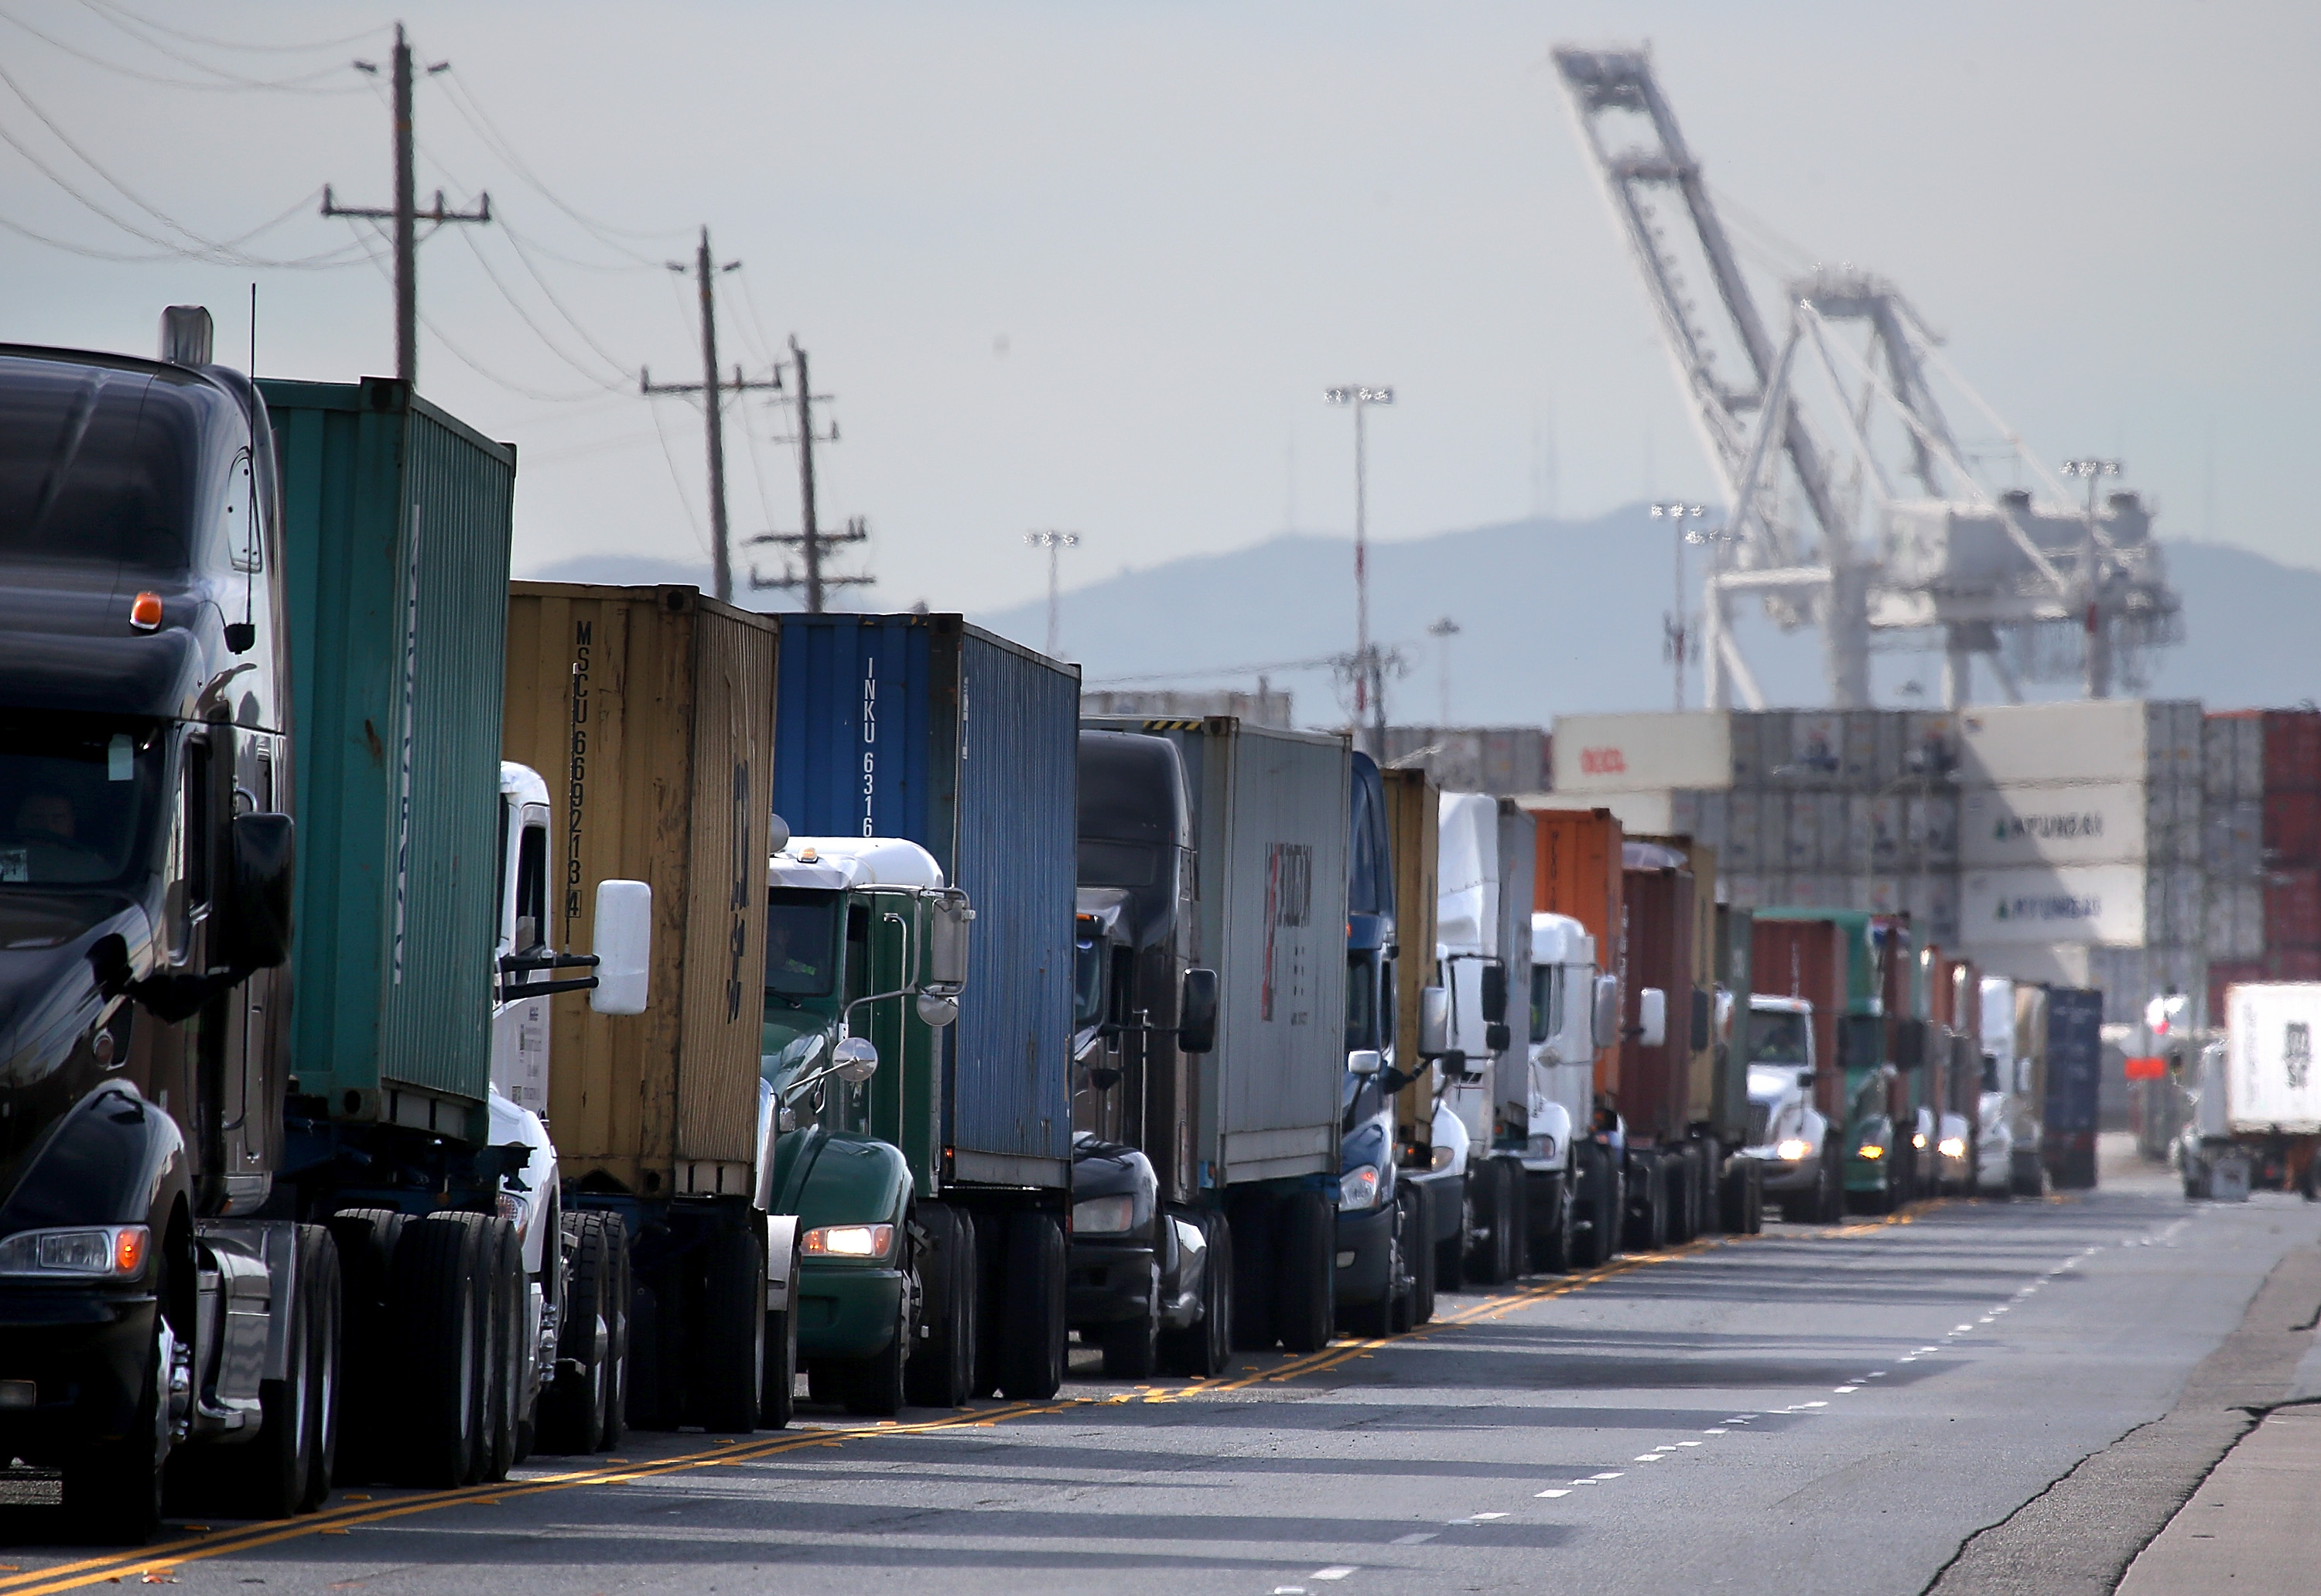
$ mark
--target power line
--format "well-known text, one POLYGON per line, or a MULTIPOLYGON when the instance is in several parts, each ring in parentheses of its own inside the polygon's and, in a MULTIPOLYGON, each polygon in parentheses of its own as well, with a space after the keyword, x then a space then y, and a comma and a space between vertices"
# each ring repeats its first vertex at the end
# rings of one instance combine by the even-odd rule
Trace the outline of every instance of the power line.
MULTIPOLYGON (((611 392, 622 391, 623 385, 606 381, 599 373, 591 370, 568 354, 532 317, 531 313, 515 296, 502 280, 476 241, 475 235, 464 233, 460 235, 478 261, 488 279, 523 322, 551 352, 580 376, 611 392)), ((633 373, 621 370, 615 361, 614 365, 619 377, 633 381, 633 373)))
POLYGON ((526 270, 558 313, 588 347, 623 377, 623 380, 633 380, 636 374, 604 348, 564 304, 532 261, 519 234, 502 220, 501 233, 508 240, 526 270))
POLYGON ((0 20, 5 20, 67 55, 99 68, 137 80, 169 87, 208 92, 233 92, 250 88, 314 95, 338 95, 360 92, 359 86, 333 88, 311 87, 315 80, 342 69, 334 67, 278 80, 246 78, 188 59, 187 64, 213 73, 226 81, 203 82, 149 72, 93 54, 33 26, 13 14, 0 10, 0 20))
POLYGON ((446 79, 447 98, 455 109, 518 177, 603 243, 644 264, 654 264, 616 239, 624 238, 660 242, 678 236, 679 229, 645 230, 621 227, 595 219, 578 210, 550 188, 515 150, 455 72, 446 79))
POLYGON ((80 0, 85 6, 119 25, 118 18, 125 18, 137 24, 183 41, 247 53, 313 53, 326 50, 336 50, 376 36, 376 27, 338 38, 303 44, 244 42, 196 34, 175 28, 107 0, 80 0))

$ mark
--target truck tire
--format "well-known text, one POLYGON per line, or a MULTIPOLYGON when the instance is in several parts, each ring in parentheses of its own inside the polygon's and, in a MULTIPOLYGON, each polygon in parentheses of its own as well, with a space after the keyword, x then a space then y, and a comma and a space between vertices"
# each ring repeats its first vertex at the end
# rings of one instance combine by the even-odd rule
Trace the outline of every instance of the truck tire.
POLYGON ((1668 1172, 1657 1158, 1641 1165, 1629 1193, 1625 1229, 1623 1239, 1629 1252, 1659 1252, 1668 1245, 1668 1172))
POLYGON ((342 1345, 344 1319, 341 1271, 336 1242, 323 1227, 302 1227, 302 1243, 308 1255, 302 1260, 314 1284, 310 1305, 314 1450, 307 1479, 296 1509, 305 1513, 322 1507, 334 1483, 339 1445, 344 1365, 342 1345))
POLYGON ((395 1391, 389 1373, 395 1361, 388 1297, 391 1258, 407 1219, 398 1209, 367 1208, 340 1210, 326 1224, 335 1244, 341 1271, 342 1314, 339 1443, 334 1478, 341 1484, 367 1484, 390 1473, 396 1436, 395 1391))
POLYGON ((483 1355, 481 1228, 475 1215, 442 1213, 409 1220, 394 1250, 389 1291, 394 1373, 389 1379, 398 1418, 394 1476, 404 1484, 439 1489, 458 1486, 471 1478, 478 1454, 483 1355))
POLYGON ((1234 1234, 1235 1258, 1229 1329, 1231 1345, 1235 1351, 1270 1351, 1278 1339, 1274 1305, 1283 1202, 1263 1193, 1252 1193, 1232 1205, 1227 1215, 1234 1234))
POLYGON ((1410 1251, 1411 1286, 1407 1328, 1432 1321, 1436 1309, 1438 1254, 1436 1247, 1429 1244, 1436 1221, 1433 1208, 1442 1194, 1415 1184, 1412 1189, 1413 1203, 1412 1233, 1417 1240, 1410 1251))
MULTIPOLYGON (((67 1536, 74 1541, 97 1545, 139 1546, 150 1541, 160 1528, 165 1473, 169 1455, 169 1427, 162 1401, 161 1314, 157 1305, 150 1341, 143 1389, 128 1429, 120 1437, 84 1443, 65 1457, 61 1472, 61 1504, 67 1536)), ((157 1282, 156 1303, 168 1300, 166 1281, 157 1282)))
POLYGON ((1349 1335, 1379 1339, 1397 1333, 1409 1327, 1399 1312, 1408 1300, 1409 1248, 1415 1227, 1412 1222, 1409 1199, 1411 1189, 1407 1184, 1397 1196, 1388 1231, 1384 1283, 1380 1296, 1374 1301, 1337 1305, 1338 1327, 1349 1335))
POLYGON ((1530 1217, 1527 1198, 1526 1173, 1518 1160, 1501 1157, 1493 1161, 1499 1172, 1503 1192, 1503 1222, 1506 1231, 1506 1281, 1515 1282, 1530 1273, 1530 1217))
POLYGON ((514 1464, 523 1393, 525 1350, 522 1344, 527 1323, 522 1244, 512 1222, 496 1216, 475 1216, 480 1227, 479 1254, 484 1265, 482 1300, 487 1352, 478 1434, 479 1443, 475 1473, 477 1482, 504 1481, 514 1464))
POLYGON ((1577 1203, 1567 1172, 1552 1172, 1536 1180, 1525 1172, 1526 1198, 1545 1192, 1545 1222, 1531 1227, 1529 1263, 1533 1272, 1561 1274, 1570 1272, 1578 1265, 1579 1236, 1575 1222, 1577 1203))
POLYGON ((255 1440, 200 1458, 200 1475, 191 1474, 196 1455, 185 1454, 180 1465, 188 1471, 189 1493, 237 1518, 283 1518, 304 1509, 318 1472, 323 1407, 318 1357, 330 1311, 319 1299, 323 1290, 336 1288, 335 1271, 323 1279, 332 1245, 328 1234, 314 1227, 296 1227, 295 1288, 288 1322, 284 1327, 286 1365, 283 1378, 260 1382, 261 1424, 255 1440))
POLYGON ((1172 1375, 1207 1378, 1225 1372, 1233 1351, 1232 1322, 1234 1290, 1232 1227, 1224 1214, 1204 1212, 1196 1217, 1206 1244, 1201 1290, 1201 1313, 1193 1325, 1160 1332, 1159 1352, 1160 1370, 1172 1375))
POLYGON ((1668 1208, 1667 1241, 1671 1245, 1683 1245, 1694 1239, 1700 1229, 1698 1218, 1700 1199, 1699 1165, 1695 1147, 1688 1143, 1664 1164, 1668 1208))
POLYGON ((895 1327, 885 1346, 869 1358, 839 1361, 830 1365, 838 1400, 847 1412, 857 1417, 891 1418, 899 1413, 906 1400, 906 1378, 913 1351, 912 1339, 914 1326, 911 1245, 906 1234, 903 1243, 904 1280, 898 1293, 895 1327))
POLYGON ((1625 1206, 1624 1173, 1606 1153, 1590 1148, 1579 1189, 1588 1219, 1577 1262, 1581 1269, 1597 1269, 1609 1263, 1618 1251, 1625 1206))
POLYGON ((765 1263, 761 1241, 751 1229, 737 1226, 713 1231, 704 1246, 701 1313, 696 1318, 696 1345, 689 1363, 695 1422, 712 1431, 747 1434, 755 1427, 761 1404, 765 1359, 765 1263))
POLYGON ((1842 1155, 1834 1138, 1825 1146, 1816 1194, 1815 1218, 1824 1224, 1839 1223, 1845 1218, 1845 1193, 1841 1163, 1842 1155))
POLYGON ((626 1409, 631 1379, 633 1307, 636 1294, 629 1234, 624 1221, 615 1215, 605 1216, 605 1235, 617 1285, 605 1300, 610 1336, 608 1377, 605 1387, 606 1400, 602 1429, 602 1445, 607 1451, 623 1444, 628 1430, 626 1409))
POLYGON ((1027 1209, 1007 1216, 1005 1296, 998 1363, 1000 1393, 1010 1400, 1047 1401, 1060 1389, 1067 1368, 1066 1281, 1067 1251, 1062 1227, 1053 1214, 1027 1209))
POLYGON ((566 1213, 560 1221, 567 1281, 565 1311, 560 1325, 555 1372, 542 1394, 536 1439, 539 1450, 551 1455, 587 1455, 604 1445, 604 1419, 609 1402, 610 1327, 606 1318, 609 1297, 615 1284, 605 1216, 592 1212, 566 1213))
POLYGON ((1457 1204, 1460 1222, 1452 1236, 1434 1242, 1429 1232, 1429 1249, 1433 1254, 1437 1290, 1461 1290, 1469 1284, 1468 1240, 1485 1221, 1478 1214, 1479 1197, 1475 1175, 1471 1170, 1462 1177, 1456 1190, 1443 1190, 1440 1194, 1443 1200, 1457 1204))
POLYGON ((1145 1310, 1138 1318, 1106 1324, 1098 1333, 1103 1374, 1109 1380, 1147 1380, 1157 1371, 1160 1323, 1160 1273, 1158 1263, 1151 1263, 1145 1310))
POLYGON ((1506 1194, 1497 1161, 1486 1159, 1470 1163, 1464 1178, 1470 1197, 1470 1227, 1462 1236, 1466 1277, 1476 1284, 1487 1287, 1499 1285, 1508 1277, 1505 1245, 1506 1194))
POLYGON ((2046 1190, 2046 1172, 2043 1164, 2035 1155, 2029 1158, 2016 1161, 2011 1170, 2010 1190, 2015 1196, 2034 1199, 2043 1198, 2046 1190))
POLYGON ((1278 1338, 1284 1348, 1297 1354, 1318 1351, 1329 1344, 1334 1326, 1334 1211, 1322 1191, 1300 1189, 1287 1195, 1279 1207, 1277 1239, 1280 1263, 1275 1278, 1274 1318, 1278 1338))
POLYGON ((906 1368, 906 1393, 915 1406, 953 1409, 965 1405, 976 1393, 980 1267, 977 1257, 976 1229, 969 1215, 941 1201, 920 1205, 916 1222, 927 1237, 920 1254, 925 1330, 906 1368))
POLYGON ((778 1431, 788 1428, 795 1416, 796 1378, 799 1369, 797 1351, 797 1314, 794 1295, 790 1307, 766 1311, 763 1374, 760 1388, 760 1428, 778 1431))

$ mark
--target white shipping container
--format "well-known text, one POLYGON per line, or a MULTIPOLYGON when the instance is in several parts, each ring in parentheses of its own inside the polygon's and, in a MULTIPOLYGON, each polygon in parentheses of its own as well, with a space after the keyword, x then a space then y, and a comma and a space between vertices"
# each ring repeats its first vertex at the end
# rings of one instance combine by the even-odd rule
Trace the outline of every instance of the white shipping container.
POLYGON ((1906 802, 1898 794, 1872 797, 1856 795, 1847 799, 1847 856, 1858 869, 1864 864, 1873 872, 1898 871, 1905 857, 1906 802))
POLYGON ((1967 941, 1961 949, 1986 975, 2003 976, 2022 982, 2084 989, 2094 985, 2091 974, 2092 955, 2101 951, 2082 944, 1980 944, 1967 941))
POLYGON ((1680 713, 1563 716, 1555 722, 1552 743, 1553 786, 1556 792, 1573 795, 1685 788, 1723 791, 1734 785, 1729 716, 1721 711, 1680 713))
POLYGON ((1945 871, 1916 872, 1905 878, 1906 907, 1922 940, 1953 944, 1960 940, 1959 910, 1959 879, 1953 872, 1945 871))
POLYGON ((2213 877, 2255 877, 2262 869, 2262 807, 2261 799, 2237 798, 2210 804, 2203 813, 2201 865, 2213 877))
MULTIPOLYGON (((1723 857, 1734 870, 1752 872, 1777 867, 1779 862, 1761 846, 1761 815, 1769 796, 1752 790, 1736 789, 1729 795, 1726 820, 1726 837, 1723 857)), ((1769 799, 1778 807, 1778 794, 1769 799)))
POLYGON ((2146 871, 2140 863, 2111 863, 1971 871, 1961 873, 1958 912, 1961 935, 1968 944, 2080 942, 2126 945, 2143 944, 2149 922, 2146 871))
POLYGON ((1825 871, 1861 873, 1869 869, 1870 862, 1852 845, 1852 840, 1848 823, 1849 798, 1844 793, 1832 792, 1814 795, 1813 801, 1817 811, 1816 826, 1820 846, 1819 864, 1825 871))
POLYGON ((2253 983, 2235 985, 2226 990, 2228 1050, 2226 1123, 2235 1133, 2321 1133, 2321 1073, 2315 1069, 2315 1037, 2321 1033, 2321 983, 2253 983))
POLYGON ((2068 781, 2133 781, 2152 785, 2199 778, 2200 736, 2193 728, 2197 707, 2180 701, 2106 699, 2037 705, 1980 707, 1958 712, 1962 780, 1970 786, 2068 781))
POLYGON ((2151 810, 2150 789, 2134 781, 2098 783, 2041 783, 1967 790, 1959 795, 1959 861, 1968 870, 2034 865, 2139 862, 2146 857, 2151 810))
POLYGON ((1792 873, 1815 871, 1822 865, 1821 825, 1824 811, 1816 793, 1789 793, 1785 805, 1787 837, 1782 861, 1785 868, 1792 873))
POLYGON ((1781 774, 1797 780, 1839 780, 1844 776, 1845 716, 1841 712, 1799 711, 1791 712, 1789 769, 1781 774))
POLYGON ((1777 780, 1771 771, 1789 764, 1790 711, 1734 711, 1728 722, 1734 786, 1761 788, 1777 780))
POLYGON ((1907 863, 1916 869, 1945 869, 1955 865, 1959 859, 1960 796, 1954 793, 1932 793, 1905 798, 1905 850, 1907 863))

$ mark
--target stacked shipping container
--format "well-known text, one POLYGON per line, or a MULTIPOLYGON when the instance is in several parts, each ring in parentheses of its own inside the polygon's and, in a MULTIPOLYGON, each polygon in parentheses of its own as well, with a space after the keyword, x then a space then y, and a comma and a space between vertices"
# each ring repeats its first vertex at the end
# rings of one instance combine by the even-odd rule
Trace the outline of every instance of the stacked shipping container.
POLYGON ((2207 882, 2209 1015, 2221 1016, 2223 989, 2235 981, 2321 980, 2321 710, 2302 709, 2213 714, 2206 717, 2204 734, 2205 820, 2201 847, 2207 882))

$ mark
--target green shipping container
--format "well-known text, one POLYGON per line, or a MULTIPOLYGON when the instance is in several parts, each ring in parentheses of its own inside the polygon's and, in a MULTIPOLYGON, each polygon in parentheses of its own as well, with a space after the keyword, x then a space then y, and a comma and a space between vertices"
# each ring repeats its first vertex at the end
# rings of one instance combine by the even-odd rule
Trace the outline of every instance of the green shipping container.
POLYGON ((269 410, 283 479, 298 850, 292 1010, 294 1093, 323 1101, 336 1121, 391 1124, 480 1142, 489 1075, 502 699, 515 449, 491 442, 392 379, 367 378, 355 385, 267 381, 259 385, 269 410))

